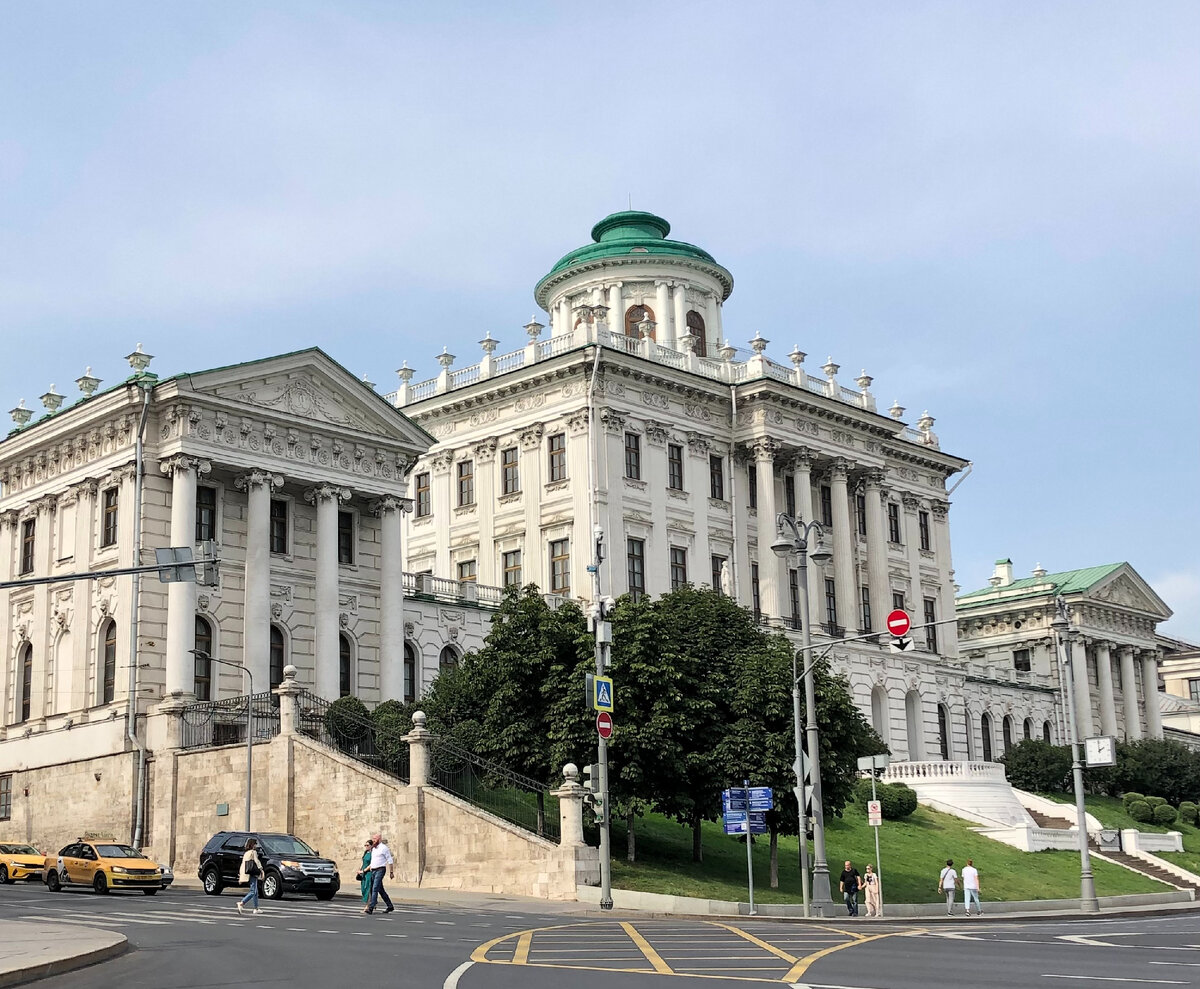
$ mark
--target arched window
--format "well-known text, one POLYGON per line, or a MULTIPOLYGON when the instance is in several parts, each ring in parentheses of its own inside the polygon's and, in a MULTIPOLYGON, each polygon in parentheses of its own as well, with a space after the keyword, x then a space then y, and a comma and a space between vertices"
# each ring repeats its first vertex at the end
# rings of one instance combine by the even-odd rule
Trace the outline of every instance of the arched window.
POLYGON ((1003 750, 1006 755, 1009 752, 1013 744, 1013 720, 1011 716, 1006 715, 1003 720, 1002 724, 1003 746, 1003 750))
MULTIPOLYGON (((642 305, 634 305, 627 310, 625 316, 625 334, 640 339, 640 332, 637 324, 646 319, 654 321, 655 317, 653 312, 649 307, 642 305)), ((656 329, 650 335, 650 339, 656 339, 656 329)))
POLYGON ((269 664, 269 670, 270 688, 273 689, 282 683, 284 667, 286 666, 286 649, 284 633, 278 626, 272 625, 270 629, 269 664))
POLYGON ((339 635, 339 696, 347 696, 353 693, 352 686, 352 645, 350 639, 345 633, 339 635))
POLYGON ((102 654, 102 682, 101 703, 105 704, 110 703, 114 700, 115 692, 116 665, 116 630, 115 621, 109 618, 101 628, 102 654))
POLYGON ((695 338, 694 353, 701 357, 706 356, 706 348, 705 323, 701 314, 693 309, 686 313, 686 326, 689 333, 695 338))
POLYGON ((1033 735, 1033 722, 1031 718, 1026 718, 1023 725, 1023 737, 1026 741, 1032 739, 1033 735))
POLYGON ((877 686, 872 690, 871 699, 872 725, 885 744, 889 743, 889 724, 888 701, 886 690, 881 686, 877 686))
POLYGON ((967 751, 967 758, 970 762, 975 760, 975 748, 973 719, 968 709, 964 714, 966 735, 967 751))
POLYGON ((982 742, 982 756, 983 760, 988 762, 993 761, 993 757, 992 720, 989 714, 985 712, 981 716, 980 722, 982 742))
POLYGON ((942 760, 948 761, 951 757, 949 730, 949 714, 947 708, 942 704, 938 704, 938 722, 940 753, 942 760))
POLYGON ((454 647, 450 645, 447 645, 440 651, 439 662, 440 667, 444 668, 453 667, 458 664, 459 656, 454 647))
POLYGON ((194 689, 197 700, 211 700, 211 657, 213 645, 212 628, 208 621, 200 616, 196 616, 195 620, 194 689))
POLYGON ((1043 741, 1050 745, 1052 740, 1051 733, 1051 725, 1049 721, 1044 721, 1042 729, 1042 733, 1043 741))
POLYGON ((404 650, 404 665, 403 700, 407 703, 416 699, 416 674, 417 664, 415 648, 409 643, 405 643, 404 650))
POLYGON ((922 707, 920 694, 914 690, 908 692, 905 699, 905 706, 908 752, 908 759, 915 761, 923 759, 923 742, 922 707))
POLYGON ((21 680, 21 709, 20 722, 25 722, 31 717, 32 684, 32 643, 26 643, 21 649, 19 665, 21 680))

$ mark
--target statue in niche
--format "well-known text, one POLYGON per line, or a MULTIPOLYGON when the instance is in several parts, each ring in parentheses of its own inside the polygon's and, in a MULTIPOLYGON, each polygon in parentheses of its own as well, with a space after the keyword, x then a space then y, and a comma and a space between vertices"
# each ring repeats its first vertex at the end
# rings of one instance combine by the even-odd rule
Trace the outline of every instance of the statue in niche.
POLYGON ((722 593, 727 597, 731 597, 733 592, 731 570, 728 560, 722 561, 720 572, 720 588, 722 593))

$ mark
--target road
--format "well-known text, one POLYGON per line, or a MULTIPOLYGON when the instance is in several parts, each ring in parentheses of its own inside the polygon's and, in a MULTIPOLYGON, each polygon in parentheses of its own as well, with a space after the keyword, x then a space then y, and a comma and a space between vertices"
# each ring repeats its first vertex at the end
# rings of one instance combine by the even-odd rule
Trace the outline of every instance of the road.
POLYGON ((972 989, 1068 989, 1072 986, 1200 986, 1200 913, 1089 920, 988 921, 912 924, 873 922, 805 924, 745 919, 735 922, 537 915, 496 909, 399 906, 393 915, 363 916, 353 899, 320 904, 308 897, 265 903, 262 916, 238 917, 232 892, 216 899, 190 890, 168 890, 151 899, 137 894, 50 893, 40 886, 0 886, 0 921, 26 919, 121 930, 135 949, 114 961, 44 981, 45 989, 194 989, 230 986, 354 987, 385 986, 394 989, 678 989, 749 989, 769 984, 832 989, 929 989, 930 985, 968 986, 972 989))

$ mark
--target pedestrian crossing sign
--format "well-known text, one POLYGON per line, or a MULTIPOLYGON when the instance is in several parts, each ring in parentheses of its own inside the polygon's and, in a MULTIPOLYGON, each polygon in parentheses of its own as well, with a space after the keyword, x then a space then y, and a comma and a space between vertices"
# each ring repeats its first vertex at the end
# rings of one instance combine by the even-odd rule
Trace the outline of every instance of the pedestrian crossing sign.
POLYGON ((613 682, 611 678, 596 675, 592 677, 592 706, 596 711, 613 712, 614 700, 613 682))

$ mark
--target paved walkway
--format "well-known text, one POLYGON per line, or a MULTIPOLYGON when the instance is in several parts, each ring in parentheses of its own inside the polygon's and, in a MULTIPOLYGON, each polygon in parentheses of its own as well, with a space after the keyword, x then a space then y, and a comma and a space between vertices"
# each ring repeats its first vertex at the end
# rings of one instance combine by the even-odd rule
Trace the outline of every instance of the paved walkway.
POLYGON ((9 986, 73 970, 117 956, 127 950, 128 942, 124 936, 113 931, 37 922, 6 921, 4 925, 4 951, 0 958, 0 986, 9 986))

